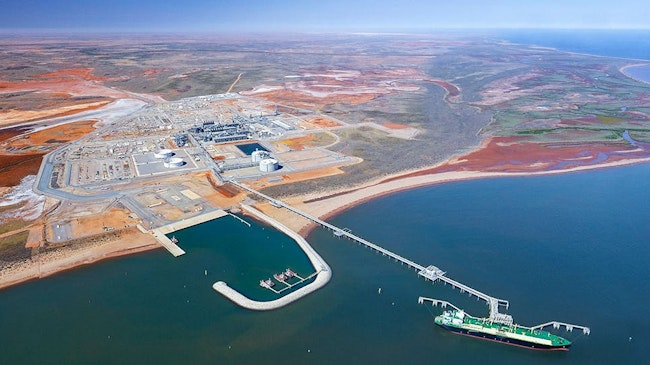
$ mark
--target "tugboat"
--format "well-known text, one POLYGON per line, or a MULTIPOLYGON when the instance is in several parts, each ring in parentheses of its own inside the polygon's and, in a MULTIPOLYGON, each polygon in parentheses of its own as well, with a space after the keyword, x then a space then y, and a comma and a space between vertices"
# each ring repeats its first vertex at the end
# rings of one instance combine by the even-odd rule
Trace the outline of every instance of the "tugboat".
POLYGON ((287 279, 292 278, 296 276, 295 272, 294 272, 289 268, 287 268, 284 273, 285 278, 287 279))
POLYGON ((274 283, 270 278, 268 279, 259 281, 261 282, 258 284, 262 287, 270 289, 271 288, 275 285, 275 281, 274 283))

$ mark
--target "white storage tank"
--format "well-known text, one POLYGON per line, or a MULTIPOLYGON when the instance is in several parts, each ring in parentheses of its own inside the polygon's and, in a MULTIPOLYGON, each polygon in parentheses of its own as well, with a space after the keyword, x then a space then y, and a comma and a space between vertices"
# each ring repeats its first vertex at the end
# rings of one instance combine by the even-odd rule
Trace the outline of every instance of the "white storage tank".
POLYGON ((253 163, 258 163, 265 159, 269 158, 271 156, 270 155, 267 151, 261 150, 256 150, 251 153, 251 159, 253 163))
POLYGON ((173 168, 182 167, 185 163, 182 158, 176 157, 172 157, 165 159, 164 164, 165 167, 169 168, 173 168))
POLYGON ((260 171, 265 172, 272 172, 278 170, 279 166, 278 160, 270 158, 268 158, 261 161, 260 160, 259 167, 260 171))
POLYGON ((174 154, 172 150, 168 149, 161 149, 156 152, 155 151, 154 157, 159 159, 163 159, 170 158, 174 154))

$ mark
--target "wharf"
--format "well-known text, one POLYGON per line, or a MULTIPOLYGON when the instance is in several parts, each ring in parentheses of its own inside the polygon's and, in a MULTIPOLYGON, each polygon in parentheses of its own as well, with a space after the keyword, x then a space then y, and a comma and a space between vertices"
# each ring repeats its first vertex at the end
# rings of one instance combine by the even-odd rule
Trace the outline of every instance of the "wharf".
POLYGON ((213 289, 243 308, 260 311, 273 310, 287 305, 321 288, 329 282, 331 275, 331 269, 318 253, 314 250, 304 238, 277 221, 248 205, 242 204, 241 208, 258 219, 266 222, 295 240, 298 245, 305 253, 310 261, 316 272, 309 277, 315 275, 315 279, 310 283, 275 300, 269 301, 256 301, 247 297, 228 286, 225 282, 219 281, 213 284, 213 289))
POLYGON ((220 209, 216 209, 218 210, 213 210, 200 215, 185 219, 163 226, 156 228, 159 232, 163 234, 168 234, 180 230, 193 226, 201 224, 211 220, 220 218, 227 215, 228 213, 220 209))
POLYGON ((279 200, 273 198, 249 187, 234 180, 230 179, 229 182, 240 188, 267 200, 274 206, 278 208, 284 208, 334 232, 337 237, 345 237, 359 244, 369 248, 402 264, 416 271, 420 277, 433 282, 441 281, 478 298, 486 301, 488 305, 491 320, 504 323, 512 323, 512 316, 499 312, 499 307, 509 308, 509 301, 490 296, 475 289, 445 276, 445 272, 432 265, 426 267, 382 247, 353 234, 350 230, 340 228, 297 209, 279 200))
POLYGON ((193 217, 156 228, 151 230, 153 237, 157 239, 161 244, 164 247, 175 257, 177 257, 185 254, 185 252, 165 235, 173 232, 209 221, 211 220, 220 218, 227 215, 227 214, 224 210, 218 209, 193 217))
POLYGON ((175 257, 177 257, 185 254, 186 252, 169 239, 166 235, 160 232, 159 229, 153 229, 152 231, 153 237, 157 239, 162 245, 166 249, 175 257))
MULTIPOLYGON (((282 201, 275 199, 233 180, 228 181, 249 192, 268 200, 272 205, 278 208, 284 208, 326 228, 332 230, 335 236, 340 237, 345 237, 357 243, 389 257, 398 262, 416 271, 420 277, 433 282, 441 281, 454 287, 462 292, 486 301, 489 308, 489 321, 493 323, 500 323, 509 326, 513 326, 513 320, 511 315, 499 312, 500 307, 509 308, 509 301, 490 296, 469 286, 447 277, 445 272, 433 265, 425 267, 353 234, 347 229, 342 229, 290 206, 282 201)), ((530 330, 540 329, 549 326, 557 329, 563 326, 569 331, 576 329, 582 329, 584 334, 588 335, 591 331, 588 327, 561 322, 554 321, 530 327, 530 330)), ((441 304, 443 307, 451 304, 447 302, 429 298, 419 297, 419 303, 429 301, 436 305, 441 304)), ((305 288, 302 288, 288 295, 296 293, 305 288)))

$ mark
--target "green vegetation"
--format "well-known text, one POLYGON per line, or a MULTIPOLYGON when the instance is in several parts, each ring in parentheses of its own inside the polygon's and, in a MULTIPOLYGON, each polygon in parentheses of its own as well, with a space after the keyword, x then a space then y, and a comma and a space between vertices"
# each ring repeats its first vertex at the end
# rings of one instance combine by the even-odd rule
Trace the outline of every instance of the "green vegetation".
POLYGON ((28 226, 32 223, 31 222, 22 220, 23 219, 13 219, 9 220, 4 222, 5 223, 0 224, 0 234, 2 234, 18 230, 28 226))
POLYGON ((622 122, 625 119, 616 116, 612 116, 598 115, 597 117, 599 121, 605 124, 613 124, 622 122))
POLYGON ((17 233, 0 239, 0 260, 5 261, 16 261, 24 259, 31 257, 31 250, 24 247, 29 235, 29 231, 23 231, 18 233, 17 233))
POLYGON ((310 146, 317 147, 327 146, 335 141, 335 137, 328 133, 322 132, 318 133, 316 133, 312 135, 314 138, 314 140, 309 142, 310 146))

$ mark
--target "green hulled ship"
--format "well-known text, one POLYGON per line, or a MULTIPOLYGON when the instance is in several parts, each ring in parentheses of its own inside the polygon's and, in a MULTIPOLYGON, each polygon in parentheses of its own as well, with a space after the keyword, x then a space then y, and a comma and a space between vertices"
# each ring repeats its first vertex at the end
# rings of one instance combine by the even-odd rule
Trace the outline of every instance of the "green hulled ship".
POLYGON ((564 338, 538 328, 532 328, 511 324, 499 323, 486 318, 479 318, 468 315, 464 311, 455 309, 444 311, 442 315, 436 316, 434 321, 438 325, 452 332, 464 335, 522 347, 544 350, 568 350, 572 342, 564 338))

